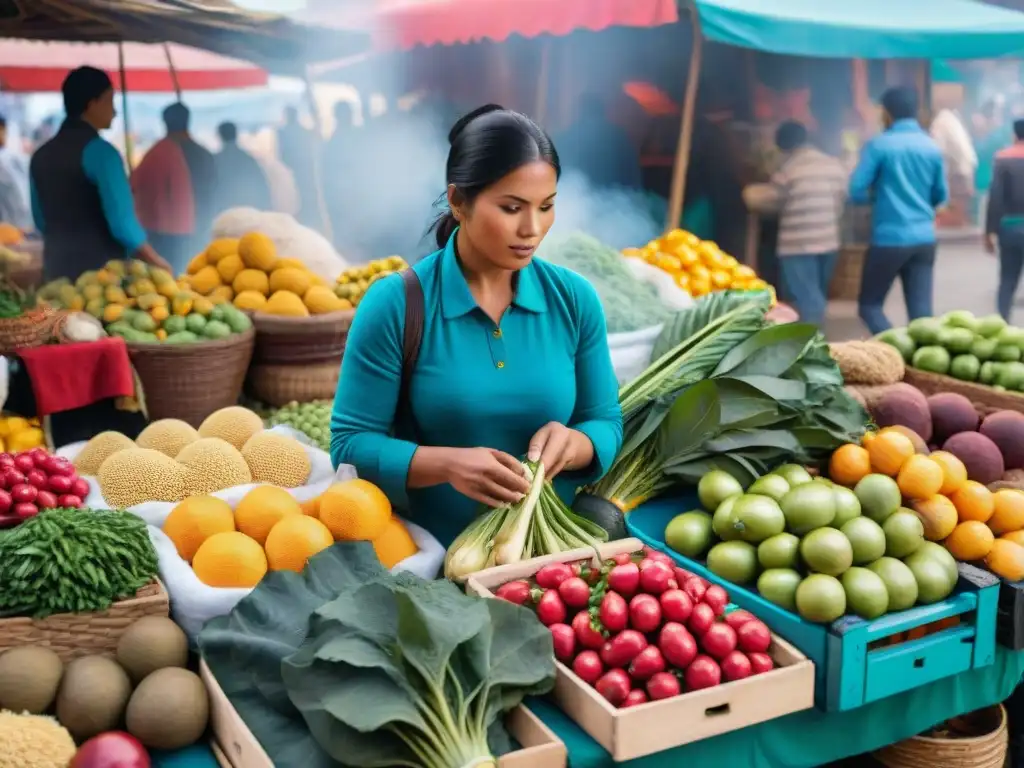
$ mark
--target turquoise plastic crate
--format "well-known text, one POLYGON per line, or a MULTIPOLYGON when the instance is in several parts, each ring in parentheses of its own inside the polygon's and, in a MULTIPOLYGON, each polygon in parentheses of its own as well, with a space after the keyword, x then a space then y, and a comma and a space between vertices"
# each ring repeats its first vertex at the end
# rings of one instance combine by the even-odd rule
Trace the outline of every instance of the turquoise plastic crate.
POLYGON ((668 550, 663 536, 666 525, 677 514, 701 507, 694 493, 644 504, 626 516, 628 531, 642 541, 673 556, 681 566, 726 588, 733 603, 756 614, 775 632, 790 642, 814 662, 816 678, 815 706, 826 711, 846 711, 969 670, 994 663, 999 580, 991 574, 968 565, 960 564, 960 580, 954 593, 943 602, 889 614, 873 621, 847 616, 829 625, 813 624, 763 599, 754 589, 741 587, 715 576, 701 563, 668 550), (868 648, 873 642, 951 617, 959 617, 960 624, 927 636, 888 647, 868 648))

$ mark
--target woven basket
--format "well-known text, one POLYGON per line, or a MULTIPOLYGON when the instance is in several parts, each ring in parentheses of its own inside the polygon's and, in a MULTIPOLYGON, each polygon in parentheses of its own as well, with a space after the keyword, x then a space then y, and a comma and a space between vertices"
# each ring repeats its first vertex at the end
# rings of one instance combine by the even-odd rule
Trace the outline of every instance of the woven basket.
POLYGON ((253 329, 222 339, 189 344, 127 343, 128 354, 141 382, 148 418, 153 421, 166 418, 181 419, 197 428, 205 418, 216 410, 237 404, 252 355, 255 338, 253 329))
POLYGON ((55 324, 59 316, 58 311, 45 306, 29 310, 17 317, 11 318, 0 318, 0 354, 6 355, 20 348, 31 348, 39 346, 45 343, 51 338, 55 324))
POLYGON ((257 400, 270 406, 279 407, 294 401, 302 403, 317 400, 330 400, 334 398, 339 378, 341 359, 329 362, 304 365, 295 365, 255 364, 251 366, 246 381, 246 392, 257 400))
POLYGON ((56 614, 43 619, 17 618, 0 619, 0 653, 11 648, 23 646, 41 646, 51 648, 64 662, 85 655, 114 655, 119 639, 134 622, 145 616, 169 617, 169 596, 162 583, 158 580, 141 588, 133 598, 113 604, 109 609, 100 612, 56 614))
POLYGON ((256 345, 252 362, 259 364, 292 364, 325 363, 339 360, 343 353, 354 310, 347 310, 328 314, 305 317, 286 317, 256 312, 252 316, 256 334, 256 345))
POLYGON ((13 246, 12 250, 24 253, 29 257, 28 261, 24 264, 8 268, 6 276, 9 281, 23 290, 31 291, 41 286, 43 282, 43 260, 41 244, 29 243, 24 243, 17 246, 13 246))
POLYGON ((907 366, 903 380, 923 392, 927 396, 942 392, 952 392, 960 394, 968 398, 982 417, 994 412, 1004 410, 1018 411, 1024 413, 1024 394, 996 390, 986 385, 963 381, 947 376, 923 371, 907 366))
POLYGON ((872 756, 888 768, 1003 768, 1008 751, 1008 731, 1007 712, 1001 704, 949 720, 945 725, 949 731, 961 737, 955 738, 942 738, 915 736, 874 752, 872 756), (978 736, 966 735, 980 731, 985 734, 978 736))
POLYGON ((859 298, 863 268, 867 247, 863 245, 848 245, 841 248, 834 273, 829 287, 829 298, 836 300, 855 300, 859 298))

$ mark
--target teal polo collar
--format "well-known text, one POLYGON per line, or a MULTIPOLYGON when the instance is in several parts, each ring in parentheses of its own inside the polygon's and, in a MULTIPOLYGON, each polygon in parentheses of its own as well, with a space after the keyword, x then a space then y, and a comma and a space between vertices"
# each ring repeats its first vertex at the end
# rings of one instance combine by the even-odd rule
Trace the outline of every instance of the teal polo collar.
MULTIPOLYGON (((478 308, 477 302, 473 296, 459 264, 455 246, 457 228, 445 245, 440 264, 440 283, 442 312, 444 319, 451 319, 465 315, 478 308)), ((516 274, 516 287, 513 305, 534 313, 544 313, 547 309, 547 303, 538 279, 536 266, 532 262, 516 274)))

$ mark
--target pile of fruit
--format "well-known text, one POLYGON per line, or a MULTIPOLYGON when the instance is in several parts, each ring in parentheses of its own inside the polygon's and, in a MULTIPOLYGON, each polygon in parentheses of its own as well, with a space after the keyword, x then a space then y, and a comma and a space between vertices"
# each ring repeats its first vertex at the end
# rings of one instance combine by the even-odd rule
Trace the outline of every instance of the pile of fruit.
POLYGON ((165 521, 163 530, 175 545, 179 555, 190 564, 199 580, 211 587, 253 588, 269 570, 301 572, 309 558, 338 541, 371 541, 382 564, 389 568, 417 553, 418 548, 402 522, 392 515, 391 505, 384 493, 367 481, 355 479, 335 484, 318 497, 301 504, 287 491, 271 485, 260 486, 248 492, 233 509, 223 500, 209 495, 189 497, 175 507, 165 521))
POLYGON ((42 646, 18 646, 0 654, 0 709, 10 721, 0 720, 0 766, 66 766, 70 768, 89 768, 93 766, 150 766, 147 749, 178 750, 197 742, 207 728, 209 712, 207 689, 199 676, 188 670, 188 641, 182 630, 167 617, 147 616, 130 625, 119 639, 115 656, 83 655, 65 663, 52 649, 42 646), (40 726, 49 723, 50 738, 39 739, 40 726), (61 759, 47 760, 58 748, 61 759), (75 741, 82 745, 76 752, 75 741), (52 712, 53 719, 43 717, 52 712))
POLYGON ((307 436, 321 450, 330 451, 330 421, 333 404, 331 400, 318 400, 299 404, 296 400, 279 408, 259 411, 265 422, 270 427, 282 425, 295 429, 307 436))
POLYGON ((74 466, 66 459, 52 455, 40 446, 20 453, 0 453, 0 523, 11 525, 35 516, 42 510, 59 508, 80 508, 89 493, 89 484, 77 474, 74 466))
POLYGON ((203 253, 196 256, 187 267, 187 274, 181 278, 195 292, 217 303, 231 303, 239 309, 281 316, 305 317, 351 309, 352 305, 341 298, 298 258, 279 257, 273 240, 265 234, 252 231, 239 239, 225 238, 214 240, 203 253))
POLYGON ((998 314, 977 319, 970 311, 958 310, 948 313, 940 318, 921 318, 913 321, 905 328, 892 329, 879 335, 878 339, 897 348, 909 364, 920 370, 950 376, 964 381, 977 382, 1005 390, 1024 391, 1024 329, 1009 325, 998 314))
POLYGON ((724 612, 730 600, 726 590, 676 566, 669 555, 646 549, 642 553, 618 555, 596 569, 586 562, 549 564, 542 567, 530 580, 517 580, 500 585, 495 592, 496 597, 531 608, 552 633, 556 658, 593 687, 613 706, 625 708, 719 685, 771 670, 776 665, 769 654, 773 637, 765 624, 746 611, 724 612))
POLYGON ((20 416, 0 416, 0 451, 6 451, 16 453, 39 447, 44 447, 46 440, 45 435, 37 418, 26 419, 20 416))
POLYGON ((218 306, 183 283, 175 280, 168 271, 151 267, 138 260, 125 261, 111 260, 101 270, 85 272, 73 284, 63 277, 44 286, 39 295, 50 304, 73 311, 83 310, 102 322, 108 334, 133 342, 195 343, 200 341, 222 339, 249 329, 252 323, 245 314, 229 306, 218 306))
POLYGON ((349 303, 351 307, 356 307, 369 287, 378 279, 403 270, 409 266, 401 256, 392 256, 347 269, 338 276, 334 290, 338 298, 349 303))
POLYGON ((714 242, 701 240, 693 234, 681 229, 676 229, 640 248, 625 248, 622 253, 625 257, 638 258, 671 274, 677 285, 697 298, 711 292, 730 289, 739 290, 772 289, 749 267, 738 262, 734 257, 722 252, 714 242))
POLYGON ((104 499, 113 506, 127 508, 148 501, 178 502, 190 496, 198 496, 249 483, 266 483, 286 488, 296 488, 306 483, 312 469, 309 455, 303 445, 291 437, 264 431, 263 419, 251 410, 238 406, 232 406, 215 412, 205 419, 198 430, 183 421, 166 419, 154 422, 141 432, 135 441, 118 432, 107 431, 93 437, 74 459, 74 465, 81 474, 96 476, 104 499))
MULTIPOLYGON (((683 513, 670 521, 664 533, 667 546, 690 558, 706 558, 708 570, 733 583, 756 586, 763 598, 812 622, 829 623, 849 612, 867 619, 946 599, 959 580, 956 562, 946 549, 932 542, 938 540, 913 500, 913 509, 902 507, 903 495, 931 503, 931 496, 913 483, 913 468, 898 482, 888 463, 875 470, 868 464, 858 478, 845 468, 845 445, 833 455, 835 473, 832 479, 814 478, 802 467, 789 464, 761 477, 745 490, 737 480, 722 470, 713 470, 702 477, 697 490, 703 509, 683 513)), ((879 449, 888 437, 879 435, 879 449)))

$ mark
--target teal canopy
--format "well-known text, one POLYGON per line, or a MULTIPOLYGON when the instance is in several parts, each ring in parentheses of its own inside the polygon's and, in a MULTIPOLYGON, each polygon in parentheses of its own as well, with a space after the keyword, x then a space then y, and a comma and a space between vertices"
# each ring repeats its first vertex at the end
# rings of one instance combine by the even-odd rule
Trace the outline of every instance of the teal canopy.
POLYGON ((689 0, 696 6, 704 37, 717 42, 764 51, 791 55, 836 58, 910 59, 990 59, 1024 52, 1024 13, 969 0, 689 0))

